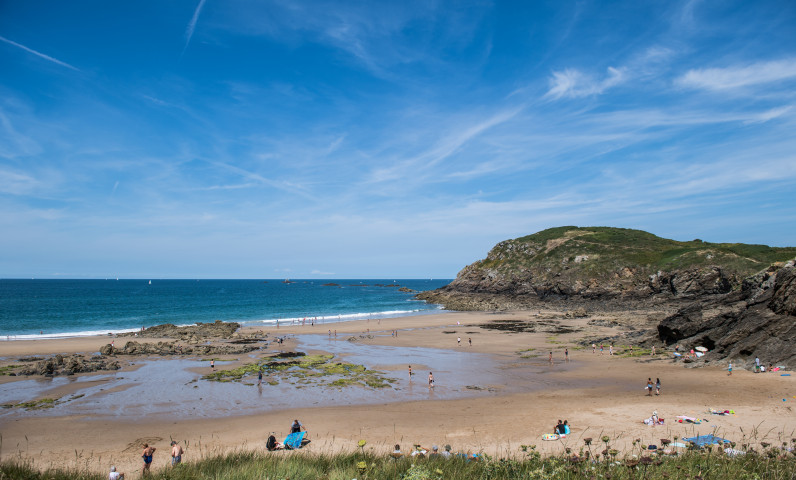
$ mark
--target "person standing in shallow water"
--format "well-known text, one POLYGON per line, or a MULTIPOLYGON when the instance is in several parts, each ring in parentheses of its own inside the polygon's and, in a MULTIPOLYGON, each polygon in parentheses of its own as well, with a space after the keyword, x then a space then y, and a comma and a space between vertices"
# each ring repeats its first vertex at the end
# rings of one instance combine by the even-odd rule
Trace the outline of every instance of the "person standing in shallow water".
POLYGON ((432 372, 429 372, 428 379, 429 388, 434 388, 435 383, 432 372))

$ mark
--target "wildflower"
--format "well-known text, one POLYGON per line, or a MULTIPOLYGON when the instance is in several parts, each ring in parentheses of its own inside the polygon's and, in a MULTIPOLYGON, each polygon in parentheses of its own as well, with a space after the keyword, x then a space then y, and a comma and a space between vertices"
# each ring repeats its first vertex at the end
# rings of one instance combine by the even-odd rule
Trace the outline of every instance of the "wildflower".
POLYGON ((366 440, 359 440, 358 445, 361 449, 363 447, 367 444, 366 440))

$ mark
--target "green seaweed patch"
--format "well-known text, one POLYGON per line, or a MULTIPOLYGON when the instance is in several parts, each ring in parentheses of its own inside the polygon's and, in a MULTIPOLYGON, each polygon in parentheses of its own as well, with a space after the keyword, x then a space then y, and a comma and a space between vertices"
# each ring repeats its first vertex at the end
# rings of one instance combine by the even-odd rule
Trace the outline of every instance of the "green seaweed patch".
POLYGON ((255 375, 261 371, 270 377, 265 381, 270 385, 278 385, 280 381, 285 381, 297 387, 311 385, 317 385, 338 388, 354 385, 373 388, 383 388, 390 387, 394 380, 384 377, 380 372, 368 370, 365 366, 346 362, 334 362, 334 355, 296 355, 273 360, 278 357, 269 357, 258 362, 242 365, 233 369, 224 369, 202 376, 204 380, 224 382, 240 381, 251 375, 255 375))
POLYGON ((0 368, 0 375, 9 375, 13 369, 19 368, 23 366, 24 365, 9 365, 1 367, 0 368))
MULTIPOLYGON (((27 410, 37 410, 41 409, 52 408, 59 403, 57 399, 47 398, 42 398, 42 399, 19 403, 11 406, 14 407, 23 408, 27 410)), ((4 406, 6 408, 10 408, 5 405, 4 406)))

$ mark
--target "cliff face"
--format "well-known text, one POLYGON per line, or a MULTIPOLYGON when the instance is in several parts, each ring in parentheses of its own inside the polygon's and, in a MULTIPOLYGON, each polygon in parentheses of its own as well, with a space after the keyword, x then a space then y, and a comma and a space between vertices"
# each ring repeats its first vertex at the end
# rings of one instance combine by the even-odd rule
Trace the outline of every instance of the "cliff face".
POLYGON ((746 279, 740 291, 727 295, 709 298, 702 298, 692 302, 664 320, 657 327, 658 337, 667 344, 681 343, 685 345, 703 345, 711 351, 710 359, 728 360, 743 366, 752 367, 757 356, 765 364, 796 366, 796 268, 791 260, 783 266, 774 265, 759 273, 746 279))
POLYGON ((497 244, 484 259, 465 267, 451 284, 435 291, 422 293, 419 298, 442 304, 451 309, 462 310, 510 309, 528 307, 541 300, 596 301, 614 304, 695 299, 708 295, 722 295, 740 289, 743 279, 776 261, 782 261, 796 256, 796 248, 775 248, 759 245, 705 243, 700 240, 683 242, 661 238, 643 231, 605 227, 558 227, 497 244))

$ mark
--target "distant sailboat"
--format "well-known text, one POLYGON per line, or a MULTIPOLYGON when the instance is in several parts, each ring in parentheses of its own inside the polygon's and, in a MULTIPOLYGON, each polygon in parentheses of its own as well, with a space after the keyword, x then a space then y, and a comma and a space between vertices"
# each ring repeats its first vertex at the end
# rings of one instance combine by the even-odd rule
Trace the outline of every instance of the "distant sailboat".
POLYGON ((148 283, 150 286, 152 283, 150 279, 148 283))

